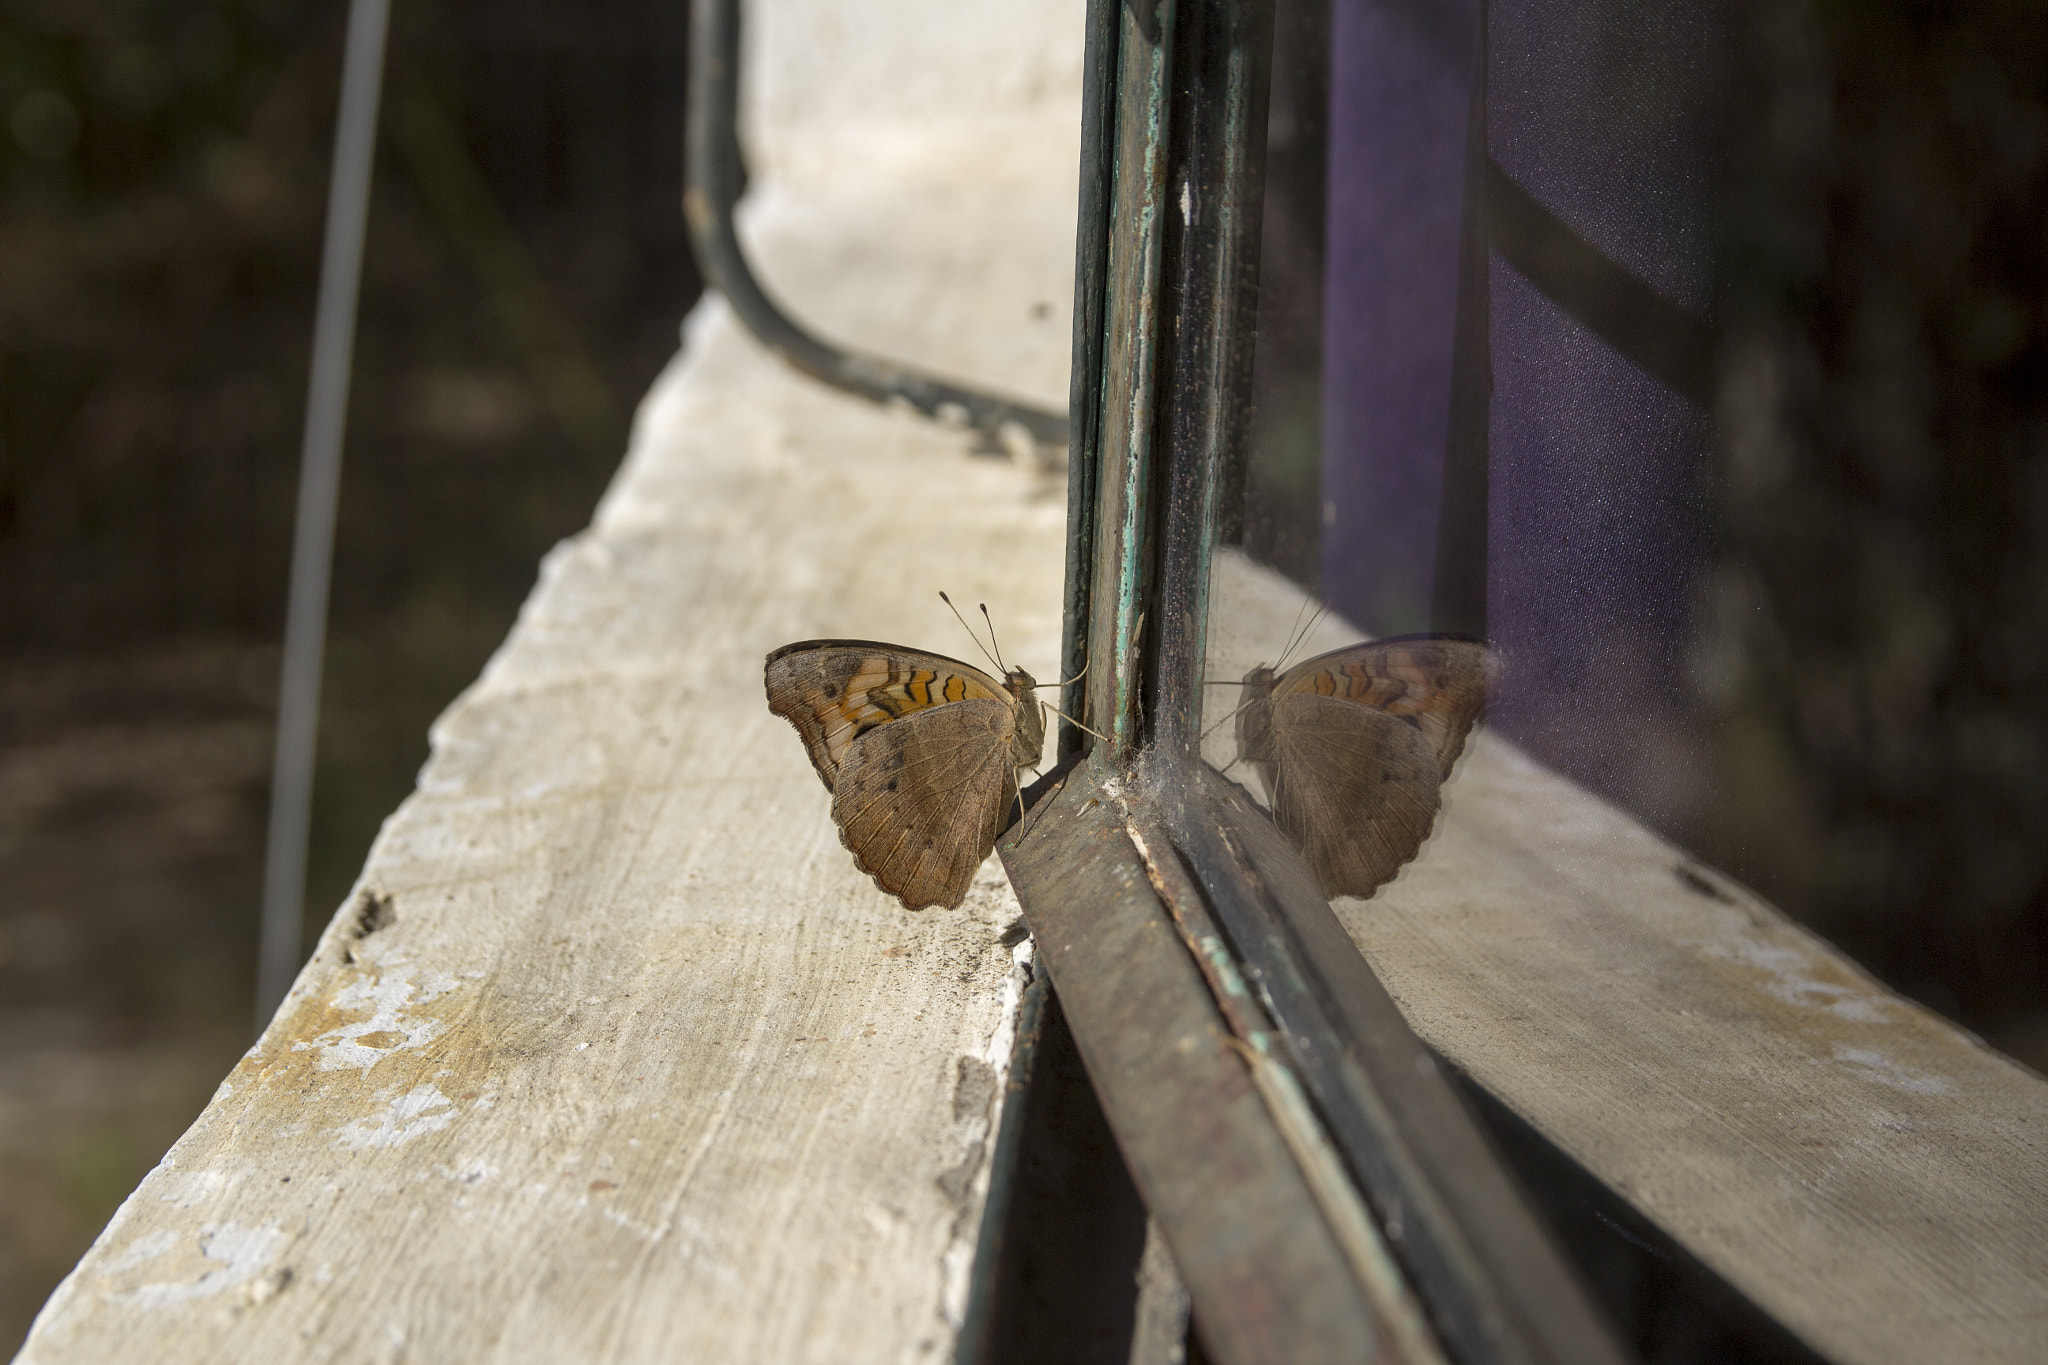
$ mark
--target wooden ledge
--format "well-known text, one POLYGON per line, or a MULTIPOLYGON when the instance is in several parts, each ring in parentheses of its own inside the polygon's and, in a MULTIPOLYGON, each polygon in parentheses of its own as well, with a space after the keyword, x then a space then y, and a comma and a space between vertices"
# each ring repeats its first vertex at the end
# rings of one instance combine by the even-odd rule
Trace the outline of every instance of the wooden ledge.
MULTIPOLYGON (((190 1131, 132 1196, 37 1320, 22 1361, 748 1361, 948 1360, 964 1299, 1022 971, 1002 935, 1019 911, 992 861, 959 911, 909 915, 851 868, 796 734, 765 708, 761 660, 772 647, 811 635, 898 639, 957 654, 970 649, 935 592, 988 603, 1011 651, 1049 677, 1057 656, 1064 536, 1064 482, 1035 469, 970 453, 970 437, 823 390, 759 350, 711 299, 691 317, 685 349, 643 404, 631 451, 591 530, 551 553, 517 627, 479 681, 440 719, 418 790, 386 824, 361 877, 275 1021, 190 1131)), ((847 25, 835 5, 787 0, 750 7, 764 58, 797 34, 782 68, 757 60, 751 106, 771 158, 865 123, 876 152, 807 163, 802 184, 760 173, 746 226, 789 303, 865 345, 1062 407, 1069 345, 1081 13, 1078 4, 966 9, 932 0, 879 25, 847 25), (910 81, 884 50, 908 30, 937 57, 910 81), (846 69, 809 71, 831 32, 846 69)))

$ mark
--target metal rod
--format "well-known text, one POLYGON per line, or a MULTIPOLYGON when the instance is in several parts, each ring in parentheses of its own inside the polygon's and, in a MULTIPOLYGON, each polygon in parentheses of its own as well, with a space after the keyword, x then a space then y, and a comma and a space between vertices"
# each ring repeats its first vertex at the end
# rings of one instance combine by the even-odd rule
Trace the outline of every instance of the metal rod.
POLYGON ((1152 500, 1158 408, 1155 386, 1161 358, 1160 283, 1167 217, 1172 211, 1167 189, 1167 141, 1170 131, 1170 78, 1177 0, 1118 7, 1117 92, 1111 129, 1113 164, 1107 246, 1102 390, 1095 495, 1094 561, 1090 572, 1088 722, 1110 738, 1093 751, 1109 762, 1126 763, 1136 755, 1146 719, 1141 703, 1146 603, 1156 583, 1150 560, 1157 530, 1152 500))
POLYGON ((313 345, 281 675, 258 959, 255 1022, 260 1033, 280 1005, 300 964, 301 932, 316 740, 338 488, 390 0, 351 0, 313 345))
POLYGON ((1166 830, 1156 822, 1161 811, 1133 803, 1126 827, 1154 889, 1208 983, 1220 1012, 1238 1041, 1254 1084, 1267 1101, 1277 1129, 1292 1151, 1318 1207, 1394 1348, 1392 1355, 1404 1365, 1446 1365, 1442 1347, 1337 1152, 1286 1060, 1291 1050, 1255 996, 1166 830))
MULTIPOLYGON (((1165 0, 1125 6, 1116 109, 1116 152, 1090 651, 1092 719, 1112 736, 1093 769, 1114 779, 1129 835, 1255 1065, 1254 1078, 1382 1330, 1387 1358, 1417 1362, 1446 1353, 1461 1365, 1561 1365, 1564 1360, 1620 1363, 1621 1355, 1429 1058, 1284 840, 1196 755, 1210 557, 1220 517, 1219 491, 1248 439, 1274 17, 1271 0, 1165 0), (1383 1235, 1369 1227, 1368 1204, 1384 1222, 1383 1235)), ((1455 473, 1480 478, 1476 504, 1462 486, 1456 508, 1477 507, 1479 536, 1459 540, 1484 568, 1485 243, 1480 199, 1468 205, 1460 339, 1467 424, 1452 452, 1455 473)), ((1484 156, 1484 86, 1474 92, 1473 146, 1484 156)), ((1171 1242, 1186 1223, 1154 1211, 1171 1242)), ((1022 897, 1035 928, 1048 908, 1022 897)), ((1056 977, 1071 957, 1048 957, 1056 977)))
POLYGON ((1463 1365, 1620 1364, 1626 1359, 1479 1132, 1286 841, 1228 782, 1192 758, 1161 748, 1147 758, 1154 772, 1136 788, 1161 795, 1161 819, 1204 893, 1210 914, 1282 1042, 1282 1053, 1326 1123, 1332 1140, 1382 1216, 1399 1229, 1396 1249, 1453 1357, 1463 1365))
POLYGON ((1184 18, 1174 80, 1176 94, 1170 160, 1178 211, 1166 234, 1169 264, 1160 282, 1172 351, 1160 384, 1160 433, 1165 479, 1152 684, 1155 740, 1163 747, 1193 749, 1200 721, 1211 556, 1218 532, 1220 487, 1242 459, 1249 433, 1274 17, 1272 0, 1240 0, 1207 8, 1199 23, 1184 18))
MULTIPOLYGON (((1084 56, 1081 151, 1069 409, 1068 518, 1061 667, 1065 683, 1060 704, 1067 717, 1084 718, 1087 706, 1086 677, 1094 563, 1095 517, 1100 458, 1105 318, 1110 233, 1109 214, 1115 168, 1110 129, 1115 127, 1120 6, 1109 0, 1091 0, 1087 11, 1084 56)), ((1062 719, 1058 752, 1063 761, 1087 748, 1086 733, 1070 720, 1062 719)))
POLYGON ((1319 1204, 1313 1178, 1298 1166, 1278 1116, 1251 1080, 1227 1019, 1161 902, 1130 834, 1127 777, 1094 762, 1083 764, 1035 815, 1029 836, 1005 838, 1000 848, 1080 1054, 1141 1198, 1166 1239, 1199 1323, 1202 1358, 1223 1365, 1284 1361, 1400 1361, 1319 1204))
POLYGON ((701 275, 724 296, 744 325, 761 341, 795 367, 824 382, 883 404, 903 403, 928 416, 973 427, 997 439, 1009 428, 1024 431, 1038 447, 1065 449, 1069 441, 1067 416, 932 376, 913 367, 836 346, 799 324, 766 293, 746 259, 732 217, 745 182, 736 127, 741 39, 740 0, 697 0, 693 17, 690 90, 686 138, 685 218, 701 275))
POLYGON ((1448 421, 1440 500, 1430 629, 1485 638, 1487 617, 1491 395, 1492 391, 1490 274, 1491 246, 1488 233, 1487 0, 1479 0, 1472 66, 1448 421))

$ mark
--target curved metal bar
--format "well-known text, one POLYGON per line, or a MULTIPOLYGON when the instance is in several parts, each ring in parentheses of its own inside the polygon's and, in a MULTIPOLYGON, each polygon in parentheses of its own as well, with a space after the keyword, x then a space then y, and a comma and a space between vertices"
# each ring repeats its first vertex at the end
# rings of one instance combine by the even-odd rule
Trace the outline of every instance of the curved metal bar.
POLYGON ((1669 298, 1593 244, 1541 202, 1489 157, 1485 166, 1484 204, 1491 241, 1504 260, 1562 309, 1657 381, 1701 408, 1712 402, 1715 338, 1711 321, 1669 298))
POLYGON ((721 292, 754 336, 797 368, 822 381, 883 404, 903 403, 936 420, 974 428, 999 441, 1010 429, 1025 432, 1037 446, 1065 450, 1070 435, 1067 416, 946 381, 906 365, 838 347, 803 328, 769 297, 749 267, 735 230, 733 213, 745 180, 736 128, 740 39, 740 0, 696 0, 693 18, 684 211, 696 260, 706 281, 721 292))

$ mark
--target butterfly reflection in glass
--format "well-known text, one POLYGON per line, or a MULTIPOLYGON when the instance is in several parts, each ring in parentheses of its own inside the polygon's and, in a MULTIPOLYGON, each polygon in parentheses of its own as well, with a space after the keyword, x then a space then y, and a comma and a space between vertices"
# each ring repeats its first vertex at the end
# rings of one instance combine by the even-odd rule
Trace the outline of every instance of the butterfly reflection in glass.
POLYGON ((1017 799, 1017 770, 1040 762, 1045 723, 1032 676, 1020 668, 1008 668, 1001 680, 955 659, 870 641, 812 640, 786 645, 766 657, 765 682, 770 709, 796 726, 820 778, 832 794, 832 817, 860 869, 910 909, 959 906, 1017 799))
POLYGON ((1259 772, 1273 819, 1294 843, 1328 896, 1368 896, 1415 856, 1430 831, 1441 803, 1441 789, 1482 711, 1497 667, 1492 651, 1476 640, 1442 634, 1391 638, 1332 651, 1280 671, 1260 664, 1245 675, 1236 724, 1239 757, 1259 772))

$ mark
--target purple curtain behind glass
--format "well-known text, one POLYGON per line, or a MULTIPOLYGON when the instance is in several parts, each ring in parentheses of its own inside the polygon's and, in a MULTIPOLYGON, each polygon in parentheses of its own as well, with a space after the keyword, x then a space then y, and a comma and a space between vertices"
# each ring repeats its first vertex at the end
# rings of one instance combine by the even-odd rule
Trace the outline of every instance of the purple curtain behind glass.
POLYGON ((1378 634, 1426 629, 1443 458, 1448 430, 1453 319, 1456 303, 1476 6, 1451 0, 1436 8, 1448 22, 1433 31, 1417 21, 1423 6, 1398 6, 1370 0, 1335 0, 1333 7, 1327 262, 1324 348, 1323 593, 1331 605, 1378 634))
MULTIPOLYGON (((1492 259, 1487 621, 1505 669, 1490 723, 1552 764, 1662 824, 1704 797, 1685 682, 1688 642, 1706 543, 1707 446, 1703 413, 1635 368, 1494 255, 1492 259)), ((1449 413, 1459 230, 1465 212, 1472 85, 1480 24, 1477 0, 1334 0, 1325 343, 1322 592, 1331 605, 1377 634, 1427 629, 1449 413)), ((1710 7, 1646 0, 1494 0, 1487 11, 1487 150, 1500 166, 1572 229, 1672 300, 1706 313, 1710 305, 1713 58, 1719 23, 1710 7)))

